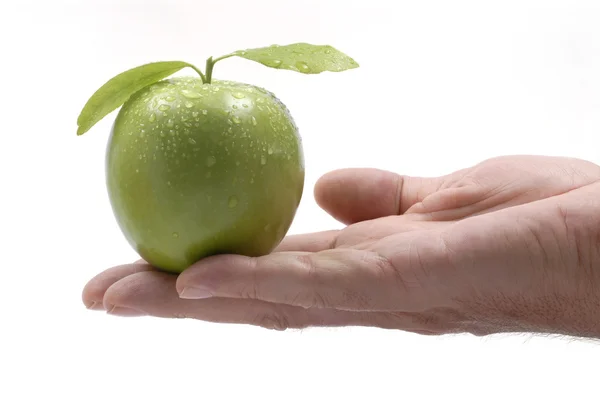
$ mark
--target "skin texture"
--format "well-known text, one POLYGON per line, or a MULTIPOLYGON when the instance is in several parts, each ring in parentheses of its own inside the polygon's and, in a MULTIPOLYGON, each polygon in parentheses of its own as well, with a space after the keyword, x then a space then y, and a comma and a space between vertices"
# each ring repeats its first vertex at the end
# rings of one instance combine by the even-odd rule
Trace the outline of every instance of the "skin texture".
POLYGON ((83 301, 88 308, 108 311, 115 315, 189 318, 215 322, 251 324, 273 329, 302 328, 314 326, 370 326, 429 334, 468 333, 483 335, 506 332, 550 333, 600 338, 600 167, 587 161, 556 157, 513 156, 492 159, 442 177, 427 178, 409 177, 374 169, 339 170, 324 175, 315 186, 315 199, 326 212, 348 225, 345 229, 287 237, 270 255, 255 257, 221 255, 203 259, 178 276, 162 274, 143 261, 113 267, 93 278, 83 290, 83 301))
POLYGON ((115 216, 128 241, 145 260, 164 271, 178 273, 203 257, 220 253, 232 253, 253 256, 268 254, 283 239, 291 224, 302 196, 305 172, 301 140, 296 126, 286 107, 271 93, 252 86, 233 82, 217 81, 204 85, 199 78, 174 78, 151 85, 138 92, 122 106, 114 124, 107 149, 106 170, 108 192, 115 216))

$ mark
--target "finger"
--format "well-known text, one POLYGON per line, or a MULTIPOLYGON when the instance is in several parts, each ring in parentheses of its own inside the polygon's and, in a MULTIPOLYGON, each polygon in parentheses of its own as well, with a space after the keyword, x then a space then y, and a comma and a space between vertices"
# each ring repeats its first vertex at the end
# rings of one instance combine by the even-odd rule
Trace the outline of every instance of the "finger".
MULTIPOLYGON (((83 303, 88 309, 97 310, 104 310, 102 301, 106 290, 113 284, 125 277, 141 271, 150 271, 155 270, 145 260, 140 259, 131 264, 126 264, 113 267, 101 273, 88 282, 84 288, 82 296, 83 303)), ((277 252, 286 251, 299 251, 314 252, 330 248, 334 242, 339 230, 326 231, 308 234, 292 235, 285 238, 276 249, 277 252)))
POLYGON ((279 306, 260 301, 214 298, 206 300, 187 300, 179 298, 176 288, 176 277, 165 273, 153 271, 135 273, 126 277, 111 286, 106 292, 104 299, 104 308, 111 314, 130 317, 147 315, 165 318, 191 318, 220 323, 247 323, 274 327, 306 327, 308 316, 305 309, 286 306, 279 306))
POLYGON ((302 252, 316 252, 332 248, 339 233, 339 230, 329 230, 331 231, 326 231, 314 233, 293 235, 287 236, 276 248, 273 252, 301 251, 302 252))
MULTIPOLYGON (((247 300, 228 298, 214 298, 199 300, 186 300, 179 297, 176 290, 176 276, 155 271, 145 271, 129 275, 115 283, 105 292, 104 307, 110 314, 127 317, 140 316, 152 316, 166 318, 187 318, 219 323, 247 324, 272 329, 282 330, 290 328, 297 329, 316 326, 327 327, 380 325, 391 328, 396 321, 383 315, 342 311, 331 309, 308 309, 286 305, 279 305, 257 300, 247 300)), ((414 325, 408 328, 420 328, 414 325)))
POLYGON ((92 278, 85 286, 82 293, 82 300, 84 304, 88 309, 97 310, 103 310, 103 300, 106 290, 112 285, 123 278, 138 272, 154 270, 151 266, 145 263, 138 263, 139 261, 130 264, 126 264, 113 267, 108 269, 92 278))
POLYGON ((177 280, 177 289, 183 299, 196 299, 215 297, 253 299, 307 308, 331 308, 358 311, 384 311, 391 310, 398 306, 402 294, 393 267, 383 258, 374 252, 347 248, 330 250, 317 253, 287 252, 279 253, 253 258, 236 255, 221 255, 207 258, 192 266, 182 273, 177 280))
POLYGON ((413 205, 421 201, 428 195, 436 191, 442 185, 443 177, 435 178, 422 178, 403 176, 392 172, 375 169, 343 169, 328 173, 321 177, 315 185, 314 194, 316 202, 333 217, 342 223, 349 224, 386 216, 402 214, 413 205))
MULTIPOLYGON (((433 313, 373 312, 357 312, 320 308, 307 309, 285 305, 279 305, 261 301, 226 298, 213 298, 202 300, 181 300, 175 291, 176 283, 175 276, 152 270, 132 272, 129 265, 123 265, 108 270, 99 276, 108 276, 111 272, 113 278, 123 276, 102 290, 103 299, 99 302, 102 309, 106 308, 110 314, 129 317, 146 315, 167 318, 189 318, 218 323, 234 323, 255 325, 266 328, 282 330, 287 328, 298 329, 314 327, 368 326, 389 329, 398 329, 423 334, 433 335, 462 331, 458 320, 454 315, 448 316, 448 311, 441 315, 438 310, 433 313)), ((111 282, 106 279, 105 284, 111 282)))

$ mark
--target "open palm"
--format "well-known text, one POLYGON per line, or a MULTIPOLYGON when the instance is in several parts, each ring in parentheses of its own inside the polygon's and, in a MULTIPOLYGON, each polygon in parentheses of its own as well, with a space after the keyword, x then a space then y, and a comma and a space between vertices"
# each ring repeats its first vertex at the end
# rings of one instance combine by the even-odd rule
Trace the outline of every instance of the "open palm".
MULTIPOLYGON (((347 225, 344 229, 287 237, 273 253, 259 258, 249 258, 237 255, 218 255, 201 261, 178 276, 157 271, 143 261, 114 267, 93 278, 84 289, 83 299, 88 308, 104 310, 116 315, 191 318, 215 322, 252 324, 277 329, 329 326, 364 325, 426 333, 469 332, 486 333, 485 324, 474 325, 472 316, 456 305, 462 300, 479 296, 474 277, 482 272, 467 269, 464 257, 458 262, 455 248, 469 238, 473 244, 495 234, 489 225, 499 228, 521 213, 532 213, 520 207, 586 187, 600 179, 600 168, 592 163, 574 159, 526 156, 515 156, 491 159, 470 168, 437 178, 416 178, 374 169, 351 169, 335 171, 321 178, 315 188, 315 197, 320 206, 334 217, 347 225)), ((497 275, 497 269, 511 270, 504 262, 498 268, 484 271, 492 281, 484 286, 492 290, 506 278, 497 275)), ((532 255, 515 252, 515 262, 532 255)))

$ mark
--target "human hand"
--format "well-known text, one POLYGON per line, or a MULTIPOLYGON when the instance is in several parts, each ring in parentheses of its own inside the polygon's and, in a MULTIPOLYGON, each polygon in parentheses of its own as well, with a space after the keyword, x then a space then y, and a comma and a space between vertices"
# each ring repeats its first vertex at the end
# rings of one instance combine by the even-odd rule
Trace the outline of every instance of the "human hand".
POLYGON ((599 319, 600 277, 598 248, 600 205, 596 200, 600 194, 600 167, 584 161, 563 158, 517 156, 491 159, 470 168, 437 178, 413 178, 373 169, 343 170, 327 174, 315 186, 315 197, 318 203, 335 218, 349 225, 345 229, 287 237, 272 254, 257 258, 229 255, 214 256, 200 261, 178 276, 158 272, 144 262, 113 267, 92 279, 84 289, 83 300, 88 307, 126 316, 184 317, 216 322, 243 323, 278 329, 318 326, 372 326, 432 334, 467 332, 479 335, 511 331, 532 331, 594 336, 600 335, 599 319))

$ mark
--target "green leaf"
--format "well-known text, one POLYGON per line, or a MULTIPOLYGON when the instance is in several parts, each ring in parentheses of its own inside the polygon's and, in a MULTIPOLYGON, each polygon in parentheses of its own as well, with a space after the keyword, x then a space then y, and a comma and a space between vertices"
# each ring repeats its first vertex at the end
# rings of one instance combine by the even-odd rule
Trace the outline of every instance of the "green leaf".
POLYGON ((339 72, 359 67, 357 62, 345 54, 329 45, 314 45, 306 43, 298 43, 283 46, 275 45, 267 47, 236 51, 231 55, 240 57, 257 62, 272 68, 290 70, 306 74, 318 74, 325 71, 335 72, 339 72))
POLYGON ((122 105, 136 92, 147 86, 163 79, 186 67, 196 68, 190 64, 180 61, 165 61, 151 63, 136 67, 126 71, 112 78, 96 91, 87 102, 80 114, 77 121, 78 126, 77 135, 81 135, 85 133, 104 117, 122 105))

